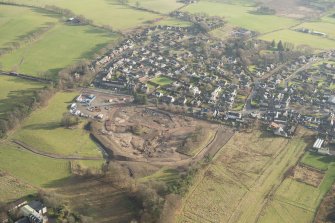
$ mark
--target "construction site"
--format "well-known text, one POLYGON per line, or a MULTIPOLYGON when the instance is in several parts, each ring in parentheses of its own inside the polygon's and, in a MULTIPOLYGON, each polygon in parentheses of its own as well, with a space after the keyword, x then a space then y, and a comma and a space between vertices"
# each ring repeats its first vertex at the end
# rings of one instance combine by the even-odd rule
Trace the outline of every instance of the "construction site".
POLYGON ((211 149, 212 144, 215 143, 215 148, 221 148, 232 135, 231 131, 219 125, 196 119, 186 116, 174 114, 160 110, 155 107, 135 106, 115 106, 110 109, 103 122, 95 122, 93 126, 95 134, 99 141, 108 149, 112 151, 114 157, 118 158, 122 157, 127 160, 167 162, 177 162, 204 157, 211 149), (220 140, 216 136, 220 134, 220 140), (227 134, 223 133, 227 130, 227 134))

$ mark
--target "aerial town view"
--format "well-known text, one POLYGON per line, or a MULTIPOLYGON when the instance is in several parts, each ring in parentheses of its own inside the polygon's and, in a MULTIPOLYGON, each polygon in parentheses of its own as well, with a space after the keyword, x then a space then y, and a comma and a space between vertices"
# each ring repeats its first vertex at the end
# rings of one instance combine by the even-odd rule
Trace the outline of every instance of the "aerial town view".
POLYGON ((0 0, 0 223, 328 223, 335 222, 335 0, 55 0, 0 0))

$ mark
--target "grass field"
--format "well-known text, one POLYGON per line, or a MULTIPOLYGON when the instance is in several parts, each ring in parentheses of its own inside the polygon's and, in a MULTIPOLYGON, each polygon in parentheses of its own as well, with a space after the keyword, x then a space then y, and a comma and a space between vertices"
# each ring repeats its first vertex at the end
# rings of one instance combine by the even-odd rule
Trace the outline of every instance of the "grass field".
POLYGON ((161 86, 163 86, 171 84, 171 83, 174 81, 170 79, 170 78, 162 76, 158 77, 155 78, 150 80, 152 82, 161 86))
POLYGON ((28 81, 13 77, 5 76, 0 76, 0 118, 2 117, 5 112, 9 111, 16 105, 23 101, 28 100, 32 96, 32 92, 33 90, 42 88, 44 86, 39 83, 28 81))
POLYGON ((334 158, 327 156, 322 156, 309 152, 307 152, 303 157, 301 161, 302 163, 313 167, 322 170, 327 170, 329 165, 329 162, 335 161, 334 158))
POLYGON ((158 12, 167 14, 179 8, 184 5, 182 3, 177 1, 178 0, 130 0, 129 3, 130 5, 135 6, 136 6, 136 2, 138 2, 140 7, 158 12))
POLYGON ((19 181, 18 179, 0 171, 1 176, 0 179, 0 189, 1 187, 0 194, 0 202, 10 202, 16 200, 20 197, 24 197, 30 194, 35 192, 36 190, 35 188, 19 181))
POLYGON ((265 210, 264 215, 260 218, 260 222, 280 222, 287 223, 294 222, 299 223, 312 222, 316 211, 325 194, 328 192, 335 180, 335 164, 334 159, 329 157, 316 155, 308 152, 304 156, 301 161, 302 163, 318 169, 327 170, 324 176, 324 178, 319 187, 314 187, 297 181, 291 178, 285 179, 274 195, 273 199, 265 210))
POLYGON ((141 177, 140 182, 153 181, 161 181, 167 183, 169 183, 173 181, 178 179, 179 178, 179 174, 177 170, 173 169, 170 169, 166 167, 164 167, 160 169, 153 174, 142 178, 141 177))
POLYGON ((58 160, 36 155, 30 152, 20 149, 13 145, 8 143, 5 143, 0 146, 0 170, 7 172, 28 184, 40 187, 46 187, 51 186, 58 181, 66 178, 70 176, 69 161, 63 160, 58 160))
POLYGON ((118 38, 117 35, 103 31, 99 29, 88 26, 72 26, 60 24, 44 34, 43 38, 11 53, 0 57, 0 62, 3 66, 3 70, 11 70, 15 69, 19 72, 25 73, 34 76, 41 76, 43 72, 48 71, 52 74, 54 74, 62 68, 74 63, 79 59, 91 57, 98 49, 118 38))
POLYGON ((235 27, 230 24, 226 24, 224 27, 217 29, 212 30, 210 33, 212 36, 223 40, 228 39, 226 38, 230 37, 230 34, 233 30, 234 28, 235 27))
MULTIPOLYGON (((79 15, 83 15, 87 18, 93 20, 95 24, 102 25, 110 25, 115 30, 124 30, 133 28, 144 24, 148 21, 158 18, 160 15, 155 14, 130 8, 125 5, 120 5, 117 0, 97 0, 93 1, 89 0, 83 0, 79 1, 75 0, 60 0, 56 1, 52 0, 35 0, 28 3, 38 6, 51 5, 55 5, 62 8, 66 8, 70 10, 79 15)), ((20 3, 27 4, 26 0, 14 0, 20 3)), ((168 0, 161 0, 166 1, 168 0)))
POLYGON ((187 11, 193 13, 206 13, 213 16, 220 16, 225 18, 229 22, 234 25, 255 31, 262 33, 265 33, 285 28, 288 28, 298 23, 298 21, 292 19, 281 17, 269 15, 257 15, 249 13, 249 11, 254 10, 254 7, 250 7, 237 4, 227 4, 215 2, 205 1, 201 1, 195 4, 191 4, 182 10, 187 11))
POLYGON ((321 22, 312 22, 308 23, 304 23, 294 28, 306 28, 315 31, 317 31, 326 33, 329 38, 334 39, 335 39, 335 23, 321 22))
POLYGON ((168 17, 155 23, 155 25, 164 25, 180 27, 187 27, 192 25, 192 23, 184 21, 171 18, 168 17))
POLYGON ((183 204, 183 208, 177 222, 255 222, 258 218, 268 197, 266 195, 271 193, 274 188, 281 183, 284 172, 298 161, 299 156, 303 153, 306 144, 300 137, 306 133, 301 131, 298 137, 291 140, 265 135, 259 132, 255 131, 252 133, 236 133, 233 137, 220 151, 212 163, 197 176, 194 185, 185 198, 183 204))
POLYGON ((54 22, 58 22, 57 18, 51 16, 47 16, 37 12, 29 8, 20 7, 12 6, 0 5, 0 48, 5 47, 9 43, 16 41, 21 41, 20 37, 39 28, 44 26, 47 23, 54 22))
POLYGON ((314 48, 319 49, 331 49, 335 47, 335 41, 322 37, 312 35, 298 32, 290 30, 280 30, 282 31, 275 32, 261 36, 260 35, 260 39, 268 41, 276 40, 277 41, 281 40, 284 42, 288 42, 292 43, 296 45, 308 45, 314 48))
POLYGON ((12 138, 19 140, 44 152, 65 155, 91 156, 98 157, 102 157, 101 153, 96 145, 90 138, 87 132, 84 130, 82 125, 75 129, 66 129, 60 126, 60 121, 64 112, 67 112, 67 107, 78 93, 66 93, 62 92, 55 95, 49 102, 48 106, 36 111, 22 124, 22 128, 17 131, 12 138))

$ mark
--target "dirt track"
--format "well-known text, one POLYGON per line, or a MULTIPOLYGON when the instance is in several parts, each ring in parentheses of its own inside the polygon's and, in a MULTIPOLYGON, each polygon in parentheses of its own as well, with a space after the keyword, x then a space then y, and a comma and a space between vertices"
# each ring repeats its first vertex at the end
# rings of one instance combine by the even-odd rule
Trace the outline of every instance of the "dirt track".
POLYGON ((39 155, 55 159, 72 160, 101 160, 104 158, 94 157, 90 157, 72 156, 65 156, 57 154, 46 153, 41 151, 26 144, 18 140, 13 140, 11 141, 17 145, 18 145, 22 148, 27 150, 38 155, 39 155))

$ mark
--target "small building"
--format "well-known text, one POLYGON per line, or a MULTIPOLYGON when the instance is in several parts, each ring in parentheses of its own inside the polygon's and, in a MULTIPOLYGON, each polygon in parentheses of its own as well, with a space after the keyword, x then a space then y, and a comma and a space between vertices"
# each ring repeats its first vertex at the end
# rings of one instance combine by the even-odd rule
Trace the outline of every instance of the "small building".
POLYGON ((313 147, 313 149, 317 150, 321 149, 324 142, 324 140, 319 138, 314 142, 313 147))
POLYGON ((39 201, 35 200, 32 201, 27 204, 38 213, 41 215, 43 215, 47 213, 47 209, 45 205, 39 201))
POLYGON ((319 148, 317 152, 322 155, 331 155, 330 152, 329 147, 321 147, 320 150, 319 148))

